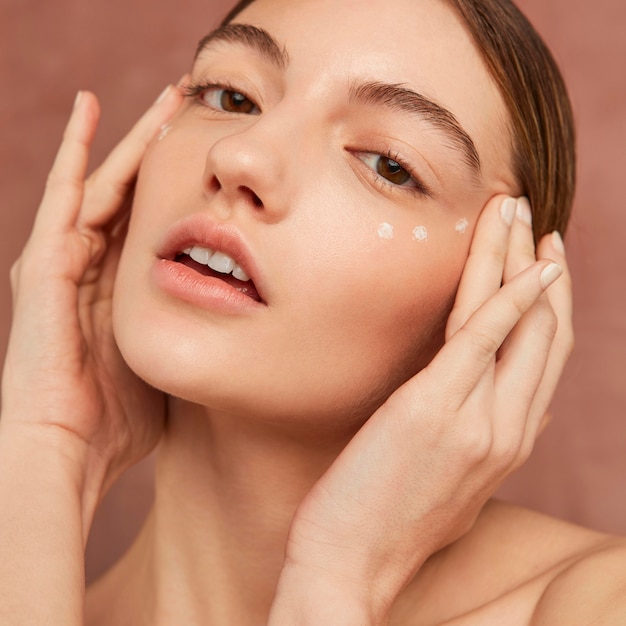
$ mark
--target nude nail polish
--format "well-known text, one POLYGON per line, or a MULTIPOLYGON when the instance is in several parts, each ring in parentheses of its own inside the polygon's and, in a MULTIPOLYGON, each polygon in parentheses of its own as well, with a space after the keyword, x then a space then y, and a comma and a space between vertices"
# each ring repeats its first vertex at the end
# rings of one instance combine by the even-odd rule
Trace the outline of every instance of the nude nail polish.
POLYGON ((566 252, 562 237, 559 232, 555 230, 552 234, 552 245, 554 249, 558 252, 564 256, 566 252))
POLYGON ((512 225, 515 214, 517 202, 514 198, 508 198, 503 201, 500 209, 500 213, 502 218, 507 225, 510 226, 512 225))
POLYGON ((552 263, 543 269, 541 276, 541 283, 544 288, 548 288, 552 283, 554 283, 563 272, 563 268, 559 265, 555 263, 552 263))

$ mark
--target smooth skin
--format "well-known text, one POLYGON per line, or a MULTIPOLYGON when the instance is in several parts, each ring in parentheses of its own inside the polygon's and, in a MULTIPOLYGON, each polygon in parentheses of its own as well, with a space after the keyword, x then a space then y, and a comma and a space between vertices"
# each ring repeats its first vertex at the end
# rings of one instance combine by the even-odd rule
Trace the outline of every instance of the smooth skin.
MULTIPOLYGON (((4 407, 0 442, 2 449, 3 536, 14 536, 14 545, 3 544, 2 575, 2 618, 14 624, 48 623, 82 624, 83 596, 81 581, 83 537, 81 526, 88 530, 95 501, 105 489, 111 468, 129 465, 150 450, 145 440, 155 441, 159 433, 133 441, 127 434, 125 420, 108 411, 106 415, 114 436, 101 439, 127 442, 126 447, 102 445, 100 437, 101 403, 73 414, 58 410, 60 406, 78 406, 83 400, 83 381, 96 379, 91 359, 76 372, 60 371, 57 386, 49 384, 50 370, 34 366, 41 362, 38 345, 57 346, 57 329, 39 314, 37 298, 49 298, 60 306, 50 313, 68 319, 76 312, 79 294, 93 291, 94 273, 101 267, 114 267, 119 250, 109 245, 104 255, 99 243, 110 235, 99 226, 108 219, 117 224, 127 205, 123 196, 111 195, 107 204, 84 203, 82 185, 76 186, 85 169, 88 149, 97 119, 97 103, 91 94, 83 93, 68 127, 29 244, 12 273, 16 305, 16 319, 3 381, 4 407), (57 249, 75 241, 84 265, 68 264, 69 276, 60 276, 58 264, 36 263, 44 244, 57 249), (33 394, 24 394, 21 388, 39 377, 43 393, 35 400, 48 411, 29 405, 33 394), (66 283, 74 284, 72 304, 63 309, 66 283), (27 298, 21 297, 28 285, 46 285, 46 293, 31 287, 27 298), (73 398, 59 399, 59 391, 78 394, 73 398), (39 324, 39 342, 29 341, 39 324), (60 544, 61 538, 78 539, 68 545, 60 544), (64 215, 57 208, 67 206, 71 209, 64 215), (42 493, 42 483, 50 489, 42 493), (80 280, 89 273, 89 281, 80 280)), ((355 465, 350 458, 360 443, 367 453, 369 434, 377 438, 384 425, 384 414, 391 411, 404 428, 384 435, 404 441, 406 428, 414 429, 419 420, 438 414, 435 410, 420 418, 415 399, 428 392, 429 378, 460 356, 463 364, 454 363, 455 381, 473 376, 453 393, 458 399, 451 416, 462 418, 460 409, 486 378, 493 380, 494 351, 519 319, 531 320, 527 308, 548 319, 548 330, 540 340, 547 360, 557 361, 545 384, 553 385, 564 359, 549 352, 561 341, 568 346, 570 337, 553 337, 554 317, 542 301, 541 273, 552 264, 547 261, 533 262, 528 225, 518 219, 511 231, 502 219, 498 202, 487 208, 477 231, 449 328, 451 339, 430 368, 402 388, 359 435, 315 489, 329 493, 333 488, 344 496, 348 485, 352 493, 354 475, 362 476, 362 461, 355 465), (515 281, 506 281, 510 289, 498 289, 498 274, 521 267, 525 270, 515 281), (481 302, 481 292, 487 303, 472 318, 471 314, 481 302), (494 246, 485 246, 483 238, 499 242, 494 246), (483 324, 491 322, 488 333, 483 324)), ((320 504, 314 490, 301 508, 294 531, 301 556, 292 552, 284 570, 270 623, 321 623, 345 614, 344 624, 386 623, 377 613, 386 611, 389 599, 407 580, 406 543, 416 531, 401 520, 413 518, 417 501, 382 489, 360 505, 366 507, 371 526, 359 530, 359 541, 333 540, 335 554, 325 557, 320 553, 321 535, 306 536, 306 526, 320 504), (362 545, 369 533, 389 541, 385 548, 398 549, 403 558, 395 559, 393 551, 385 552, 382 569, 380 556, 363 564, 360 553, 351 554, 349 545, 362 545), (313 541, 311 555, 317 559, 341 557, 342 569, 336 573, 338 581, 328 577, 328 568, 306 562, 306 541, 313 541), (364 584, 364 573, 383 589, 372 595, 364 584), (391 505, 395 514, 378 517, 372 514, 372 504, 381 510, 391 505), (384 609, 369 606, 374 597, 380 596, 384 609)), ((535 514, 522 513, 522 522, 543 535, 548 528, 556 535, 571 536, 581 558, 578 562, 569 545, 557 547, 565 572, 555 579, 541 603, 534 624, 553 623, 540 614, 564 616, 570 610, 572 594, 580 594, 578 578, 588 569, 591 577, 605 561, 622 572, 615 545, 600 536, 562 528, 559 522, 538 523, 535 514)), ((177 89, 170 87, 164 101, 155 105, 86 184, 93 198, 102 198, 106 190, 130 188, 144 146, 181 101, 177 89)), ((473 442, 454 441, 452 458, 463 472, 459 458, 479 466, 486 461, 485 446, 480 444, 481 454, 476 454, 474 444, 495 431, 495 419, 486 420, 473 442)), ((469 488, 463 493, 449 493, 450 500, 461 499, 452 507, 444 498, 442 510, 452 532, 465 530, 467 498, 475 501, 476 492, 469 488)), ((570 313, 569 283, 562 278, 548 289, 550 302, 564 318, 566 328, 570 313)), ((474 534, 490 534, 489 526, 517 516, 492 504, 475 527, 474 534)), ((489 468, 485 496, 493 490, 491 480, 501 481, 501 465, 508 469, 518 461, 518 454, 509 452, 500 455, 498 472, 489 468)), ((538 405, 524 435, 527 440, 533 440, 551 390, 544 388, 545 400, 538 405)), ((543 240, 538 252, 567 265, 550 235, 543 240)), ((127 369, 116 375, 116 385, 123 391, 142 385, 127 369)), ((413 458, 399 462, 396 457, 391 471, 398 471, 406 484, 406 464, 418 479, 421 473, 413 458)), ((423 578, 427 580, 436 560, 450 569, 450 548, 428 561, 423 578)), ((406 612, 407 600, 396 605, 401 624, 438 622, 413 620, 406 612)), ((484 609, 450 624, 487 623, 484 609)), ((585 590, 597 606, 608 588, 585 590)), ((355 530, 354 521, 342 520, 346 534, 355 530)), ((573 615, 563 624, 589 623, 573 615)), ((434 536, 435 544, 446 544, 450 536, 434 536)), ((432 548, 425 548, 420 560, 409 565, 415 569, 432 548)), ((107 402, 113 405, 123 393, 117 390, 107 402)), ((503 618, 495 602, 486 609, 503 618)), ((68 344, 56 363, 65 365, 68 344)), ((389 464, 387 459, 374 459, 375 468, 389 464)), ((86 335, 89 324, 81 320, 76 322, 86 335)), ((411 497, 423 491, 418 484, 411 487, 411 497)), ((331 531, 336 534, 338 517, 333 514, 331 531)), ((384 449, 403 450, 391 440, 384 449)), ((92 623, 108 623, 105 614, 92 623)), ((615 614, 605 624, 619 624, 615 614)), ((111 337, 105 334, 100 343, 106 346, 111 337)), ((472 506, 469 521, 478 512, 472 506)), ((432 436, 445 436, 436 429, 432 436)), ((368 454, 381 454, 378 447, 368 454)), ((506 526, 518 526, 518 519, 506 526)))
MULTIPOLYGON (((163 435, 159 458, 156 507, 137 543, 117 567, 88 592, 87 624, 359 624, 621 624, 624 617, 622 546, 620 541, 496 503, 484 504, 504 477, 526 459, 544 422, 549 402, 571 346, 571 288, 560 237, 548 234, 534 251, 526 203, 497 192, 482 206, 442 348, 429 365, 398 388, 349 441, 341 439, 307 466, 310 450, 292 436, 274 442, 266 436, 252 442, 250 421, 230 429, 200 407, 171 400, 164 434, 164 397, 135 376, 118 353, 111 323, 113 282, 139 165, 145 182, 156 150, 170 149, 154 141, 164 123, 186 115, 179 90, 171 86, 98 170, 83 183, 99 110, 94 96, 83 92, 72 115, 29 241, 12 274, 16 314, 2 384, 3 405, 0 432, 0 536, 10 539, 0 544, 0 621, 13 624, 83 624, 85 612, 82 568, 84 544, 98 500, 122 470, 146 455, 163 435), (608 567, 612 580, 598 582, 608 567), (208 451, 215 471, 205 468, 208 451)), ((135 197, 136 224, 141 224, 142 203, 135 197)), ((213 170, 223 183, 227 171, 213 170)))

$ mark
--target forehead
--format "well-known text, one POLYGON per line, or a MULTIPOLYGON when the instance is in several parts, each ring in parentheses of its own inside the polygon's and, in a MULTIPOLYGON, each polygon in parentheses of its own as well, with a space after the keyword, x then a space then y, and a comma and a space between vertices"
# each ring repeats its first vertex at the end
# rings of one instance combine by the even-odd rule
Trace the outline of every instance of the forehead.
POLYGON ((444 62, 447 70, 436 82, 456 84, 460 77, 468 88, 479 73, 484 80, 489 80, 471 40, 456 13, 443 0, 395 0, 387 6, 379 0, 256 0, 233 20, 266 27, 300 62, 306 59, 325 65, 334 64, 337 69, 337 61, 342 60, 343 69, 361 71, 366 68, 373 72, 384 72, 384 76, 377 76, 388 81, 411 77, 415 79, 437 74, 444 62))
POLYGON ((501 96, 461 18, 445 0, 396 0, 392 3, 384 3, 379 0, 256 0, 234 18, 233 22, 252 24, 266 30, 274 37, 289 59, 289 66, 283 71, 295 79, 300 77, 309 90, 334 90, 344 83, 366 80, 405 85, 443 106, 453 114, 475 143, 483 165, 483 175, 487 184, 502 181, 506 183, 498 191, 513 185, 510 175, 510 141, 502 141, 508 134, 507 114, 501 96))

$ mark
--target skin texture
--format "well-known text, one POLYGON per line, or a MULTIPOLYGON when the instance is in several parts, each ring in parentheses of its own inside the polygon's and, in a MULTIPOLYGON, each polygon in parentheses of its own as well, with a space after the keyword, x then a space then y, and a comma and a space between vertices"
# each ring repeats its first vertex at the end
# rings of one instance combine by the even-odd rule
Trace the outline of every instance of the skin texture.
MULTIPOLYGON (((583 623, 572 599, 607 562, 620 580, 619 541, 486 500, 505 476, 528 458, 571 345, 571 291, 561 239, 549 234, 534 248, 527 202, 506 197, 515 192, 501 144, 506 127, 500 100, 455 15, 436 1, 402 1, 389 16, 372 0, 354 2, 258 0, 237 19, 266 28, 288 51, 291 62, 285 71, 236 43, 203 51, 190 78, 236 81, 260 108, 260 115, 215 111, 215 90, 200 103, 181 102, 180 90, 170 87, 97 172, 84 182, 88 152, 99 114, 94 95, 83 93, 72 115, 31 238, 12 275, 16 316, 3 379, 3 411, 0 432, 0 533, 12 539, 0 545, 0 618, 11 624, 56 623, 87 624, 359 624, 550 624, 555 614, 574 625, 583 623), (173 297, 152 278, 171 227, 190 215, 236 228, 256 262, 264 305, 225 312, 217 306, 198 306, 173 297), (123 468, 145 455, 159 439, 155 507, 131 551, 83 597, 81 581, 82 550, 96 502, 123 468), (474 140, 482 162, 482 181, 477 186, 446 139, 412 118, 372 106, 348 107, 346 90, 358 78, 404 83, 449 107, 474 140), (400 153, 433 189, 432 198, 387 186, 372 173, 372 153, 400 153), (380 241, 376 229, 383 220, 394 225, 394 240, 380 241), (417 224, 428 227, 429 243, 413 241, 412 232, 417 224), (463 217, 470 223, 465 235, 454 229, 463 217), (127 237, 124 222, 134 197, 127 237)), ((606 624, 620 624, 620 584, 585 597, 586 606, 602 605, 606 624)))
POLYGON ((265 27, 288 49, 291 62, 285 73, 241 45, 218 43, 201 54, 194 67, 191 82, 229 77, 262 108, 261 116, 225 115, 197 102, 185 105, 172 122, 173 131, 150 147, 141 168, 130 227, 116 285, 116 336, 127 361, 148 382, 178 396, 222 410, 291 422, 295 419, 332 427, 339 412, 352 422, 365 420, 395 388, 428 362, 443 340, 443 324, 468 251, 474 223, 490 196, 515 192, 506 165, 506 133, 502 105, 470 41, 450 9, 439 3, 427 3, 402 24, 389 14, 374 37, 369 30, 379 8, 365 5, 355 13, 350 3, 332 8, 336 26, 321 28, 330 6, 306 1, 289 11, 280 3, 254 3, 240 18, 265 27), (196 214, 235 227, 249 246, 265 280, 267 307, 261 314, 226 319, 209 311, 188 310, 181 321, 181 304, 151 290, 149 274, 164 233, 181 218, 196 214), (401 83, 438 100, 453 112, 476 143, 483 162, 482 180, 474 186, 462 155, 441 132, 411 115, 385 111, 380 105, 348 105, 348 86, 357 79, 401 83), (357 152, 385 151, 401 154, 433 190, 433 199, 420 196, 415 190, 386 187, 371 169, 375 157, 357 157, 357 152), (429 230, 429 244, 417 247, 411 232, 421 223, 429 230), (381 221, 394 226, 395 239, 382 242, 377 232, 381 221), (263 208, 256 207, 240 188, 245 185, 261 199, 263 208), (472 224, 463 237, 454 228, 465 217, 472 224), (347 19, 352 25, 350 37, 342 31, 347 19), (439 40, 451 41, 442 51, 439 40), (158 326, 158 337, 148 330, 158 326))

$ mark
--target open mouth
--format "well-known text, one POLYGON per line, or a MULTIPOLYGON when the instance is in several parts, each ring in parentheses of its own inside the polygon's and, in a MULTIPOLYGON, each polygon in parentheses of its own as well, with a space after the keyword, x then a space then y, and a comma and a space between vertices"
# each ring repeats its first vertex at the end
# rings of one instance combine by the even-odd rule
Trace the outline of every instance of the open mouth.
POLYGON ((219 279, 243 294, 258 302, 263 302, 253 282, 241 267, 229 256, 222 252, 216 252, 208 248, 197 246, 193 246, 182 251, 175 255, 174 261, 183 264, 187 267, 205 276, 219 279))

